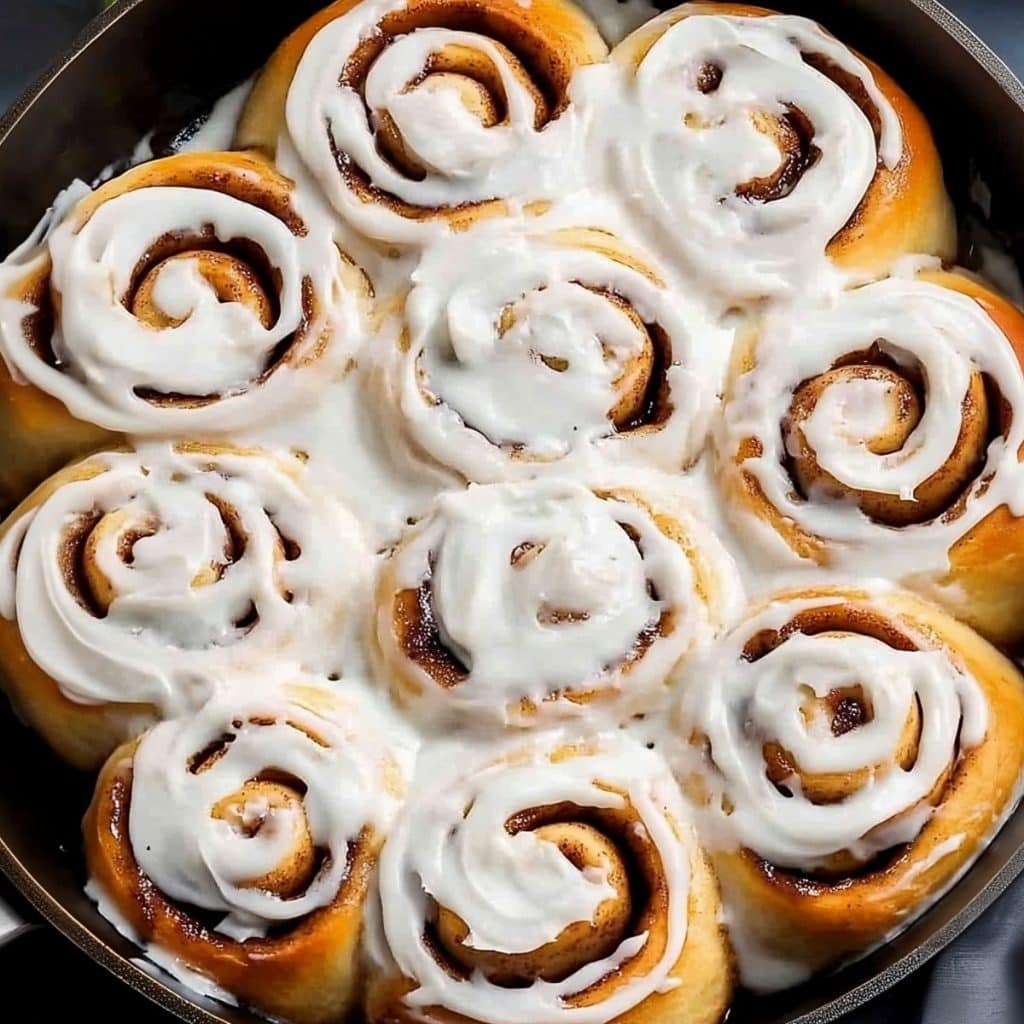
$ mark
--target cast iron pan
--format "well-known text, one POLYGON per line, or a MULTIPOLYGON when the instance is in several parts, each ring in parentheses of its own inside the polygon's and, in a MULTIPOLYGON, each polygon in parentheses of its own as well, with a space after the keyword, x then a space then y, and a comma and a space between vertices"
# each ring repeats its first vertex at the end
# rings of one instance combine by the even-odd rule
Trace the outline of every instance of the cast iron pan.
MULTIPOLYGON (((256 70, 286 33, 322 5, 322 0, 254 4, 249 0, 124 0, 97 20, 0 122, 0 250, 7 252, 25 236, 60 189, 77 176, 90 181, 101 169, 131 152, 139 138, 157 124, 155 149, 172 148, 176 137, 221 94, 256 70)), ((935 0, 836 0, 828 5, 807 0, 765 0, 766 5, 818 18, 843 39, 879 62, 909 90, 931 120, 944 156, 948 185, 962 211, 967 208, 969 183, 978 170, 992 191, 991 223, 1024 266, 1024 205, 1018 191, 1024 176, 1024 88, 990 50, 935 0)), ((62 766, 15 718, 4 701, 0 710, 0 739, 6 770, 0 771, 0 868, 36 909, 91 957, 157 1003, 193 1024, 253 1024, 253 1014, 197 999, 141 963, 139 950, 115 933, 85 897, 79 821, 91 795, 92 779, 62 766)), ((945 897, 895 940, 853 965, 771 998, 741 1000, 730 1015, 730 1024, 827 1024, 896 983, 947 945, 999 896, 1024 868, 1024 808, 1015 815, 965 878, 945 897)))

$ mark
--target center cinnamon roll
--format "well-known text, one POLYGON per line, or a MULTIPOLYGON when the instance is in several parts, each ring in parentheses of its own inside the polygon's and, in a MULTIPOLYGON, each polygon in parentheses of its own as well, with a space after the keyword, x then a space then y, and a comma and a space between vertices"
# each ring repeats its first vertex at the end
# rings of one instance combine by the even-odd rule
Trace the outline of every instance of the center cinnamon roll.
POLYGON ((383 677, 389 679, 401 700, 423 715, 531 725, 539 715, 595 714, 602 706, 621 714, 652 707, 664 693, 665 676, 681 658, 708 641, 733 613, 739 592, 734 567, 710 531, 686 512, 660 513, 639 494, 627 491, 595 492, 567 481, 481 486, 441 497, 432 512, 408 532, 384 565, 377 587, 375 648, 383 677))

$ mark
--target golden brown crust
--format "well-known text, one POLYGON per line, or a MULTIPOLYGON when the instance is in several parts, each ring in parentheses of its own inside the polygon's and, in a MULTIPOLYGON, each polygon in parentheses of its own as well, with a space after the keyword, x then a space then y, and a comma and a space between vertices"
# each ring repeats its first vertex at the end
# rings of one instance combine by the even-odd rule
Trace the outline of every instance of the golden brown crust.
MULTIPOLYGON (((4 362, 0 358, 0 448, 4 453, 0 474, 0 513, 4 512, 26 495, 37 483, 69 461, 99 447, 116 442, 118 435, 95 425, 76 419, 59 400, 26 383, 15 380, 4 362)), ((49 279, 49 258, 34 265, 30 275, 8 289, 5 297, 23 301, 36 294, 39 281, 49 279)))
MULTIPOLYGON (((953 546, 950 552, 950 571, 941 582, 943 599, 952 602, 959 616, 1000 646, 1016 648, 1024 637, 1024 521, 1003 504, 953 546)), ((960 274, 932 272, 920 275, 921 279, 952 289, 973 298, 985 311, 1006 337, 1020 363, 1024 368, 1024 312, 977 279, 960 274)))
POLYGON ((361 932, 363 906, 380 843, 377 836, 366 830, 350 848, 348 873, 334 902, 301 920, 282 935, 236 941, 208 929, 185 910, 162 895, 139 867, 131 847, 128 825, 132 784, 132 763, 138 740, 117 749, 100 772, 94 796, 83 822, 86 860, 89 874, 145 944, 159 948, 257 1010, 301 1024, 339 1024, 354 1001, 358 976, 356 953, 361 932))
MULTIPOLYGON (((112 704, 92 705, 75 702, 66 697, 57 683, 35 663, 25 647, 16 621, 0 617, 0 682, 21 713, 32 726, 63 759, 80 769, 96 769, 128 733, 140 730, 155 719, 156 711, 151 706, 132 704, 112 704)), ((92 478, 105 470, 102 460, 97 456, 68 466, 44 482, 11 513, 0 527, 0 542, 62 486, 92 478)))
POLYGON ((987 735, 978 746, 962 750, 934 800, 936 810, 913 842, 854 870, 816 877, 770 865, 751 850, 715 854, 714 863, 727 898, 738 900, 747 912, 746 925, 774 951, 793 956, 810 967, 821 968, 882 939, 937 898, 987 842, 1017 793, 1024 757, 1024 679, 1014 665, 974 631, 930 603, 908 593, 893 591, 882 596, 853 588, 819 587, 776 595, 773 601, 822 599, 831 603, 832 628, 861 632, 866 617, 879 614, 906 631, 902 638, 923 637, 928 646, 948 652, 977 682, 988 703, 987 735))

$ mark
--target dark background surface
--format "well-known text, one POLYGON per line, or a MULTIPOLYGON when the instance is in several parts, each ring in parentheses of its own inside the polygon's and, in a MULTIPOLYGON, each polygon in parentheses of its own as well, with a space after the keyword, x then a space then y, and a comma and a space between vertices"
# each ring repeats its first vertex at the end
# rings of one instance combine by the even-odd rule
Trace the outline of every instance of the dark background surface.
MULTIPOLYGON (((1024 1021, 1024 878, 946 952, 884 997, 848 1019, 844 1024, 1017 1024, 1024 1021)), ((0 1020, 19 1019, 28 1014, 26 994, 31 998, 33 1015, 46 1022, 95 1013, 112 1024, 172 1024, 172 1018, 125 988, 54 932, 40 926, 0 949, 0 975, 6 998, 27 1007, 20 1013, 10 1003, 0 1009, 0 1020), (15 985, 31 985, 29 993, 21 993, 15 985)), ((99 0, 0 0, 0 108, 5 108, 49 61, 67 46, 101 4, 99 0)), ((1024 0, 946 0, 946 6, 962 17, 1019 75, 1024 76, 1024 0)), ((33 916, 1 880, 0 895, 31 920, 33 916)), ((822 0, 823 12, 833 0, 822 0)))

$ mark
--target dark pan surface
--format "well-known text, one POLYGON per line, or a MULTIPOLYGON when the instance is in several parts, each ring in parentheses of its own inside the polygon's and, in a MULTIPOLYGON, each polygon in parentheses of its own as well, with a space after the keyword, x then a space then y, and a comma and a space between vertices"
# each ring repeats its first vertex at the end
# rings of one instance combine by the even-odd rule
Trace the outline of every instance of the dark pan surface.
MULTIPOLYGON (((172 145, 175 135, 218 96, 254 71, 290 29, 320 6, 323 0, 254 5, 248 0, 126 0, 95 21, 73 46, 0 122, 0 250, 6 252, 25 236, 57 192, 76 176, 87 179, 131 151, 144 133, 157 124, 156 147, 172 145)), ((827 5, 811 0, 778 0, 769 6, 818 18, 843 39, 880 62, 910 91, 932 121, 944 156, 948 186, 961 207, 965 207, 972 175, 979 170, 992 192, 991 223, 1024 266, 1024 202, 1017 189, 1024 176, 1024 88, 990 51, 935 0, 837 0, 827 5)), ((196 1024, 253 1024, 251 1014, 207 1002, 197 1003, 172 982, 139 965, 139 951, 102 920, 84 894, 79 821, 91 795, 92 780, 61 765, 14 717, 4 701, 0 711, 0 742, 8 770, 0 772, 0 867, 41 914, 97 961, 163 1007, 196 1024)), ((737 1003, 730 1024, 827 1024, 898 982, 952 941, 1024 870, 1024 809, 1016 814, 962 882, 894 941, 854 965, 777 996, 737 1003)))

